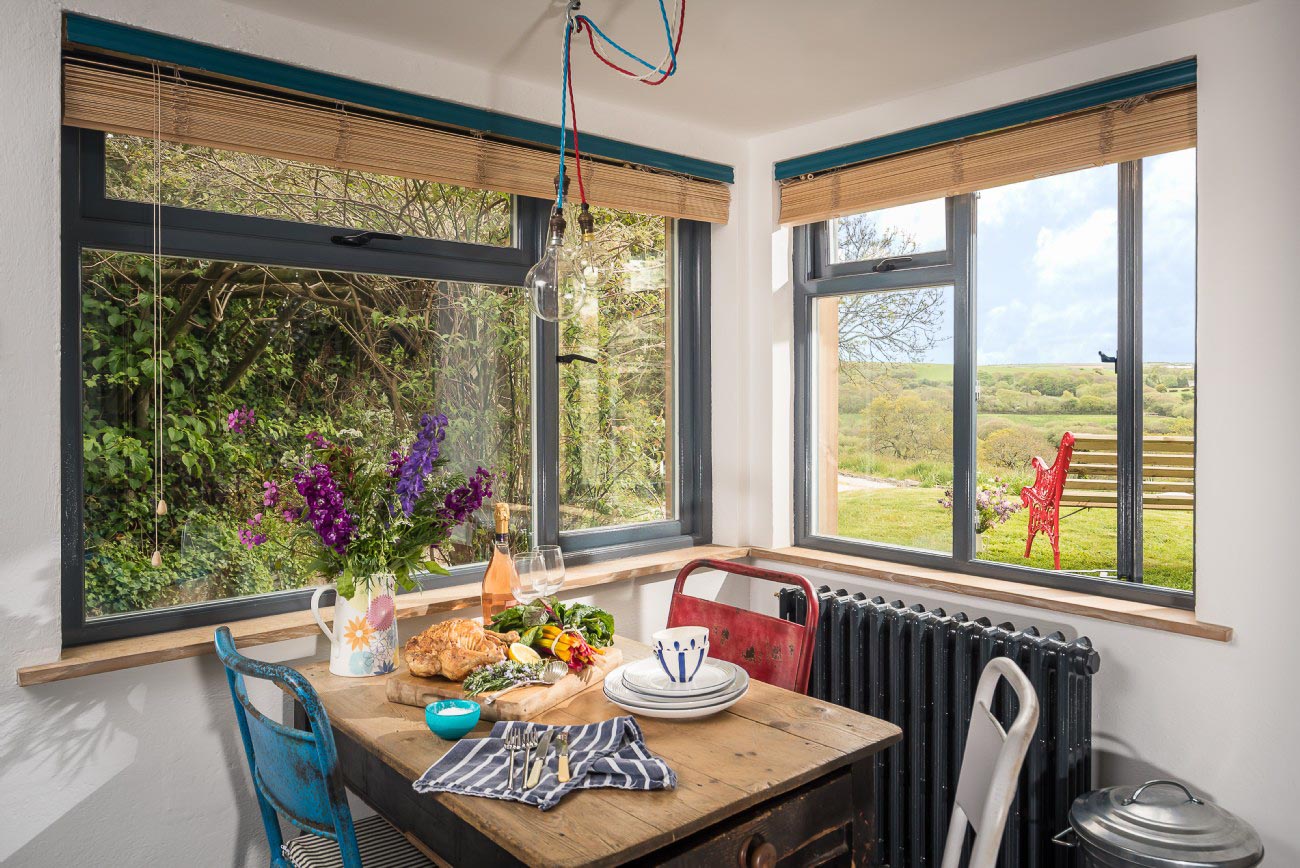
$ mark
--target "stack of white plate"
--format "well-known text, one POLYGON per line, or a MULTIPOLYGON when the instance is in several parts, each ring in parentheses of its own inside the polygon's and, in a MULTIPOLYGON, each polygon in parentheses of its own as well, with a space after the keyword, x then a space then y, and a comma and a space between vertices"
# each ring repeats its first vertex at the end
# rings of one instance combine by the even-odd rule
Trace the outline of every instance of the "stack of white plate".
POLYGON ((749 676, 745 670, 731 663, 715 659, 706 659, 691 682, 680 684, 672 682, 654 657, 619 666, 609 673, 604 680, 604 692, 609 701, 629 712, 649 717, 684 720, 705 717, 725 710, 743 698, 749 688, 749 676))

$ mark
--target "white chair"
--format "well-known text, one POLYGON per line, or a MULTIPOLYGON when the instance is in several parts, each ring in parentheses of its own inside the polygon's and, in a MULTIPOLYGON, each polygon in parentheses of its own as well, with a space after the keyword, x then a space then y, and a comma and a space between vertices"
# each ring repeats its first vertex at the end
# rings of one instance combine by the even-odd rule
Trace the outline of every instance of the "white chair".
POLYGON ((978 682, 941 868, 959 868, 968 823, 974 829, 975 839, 968 868, 994 868, 999 853, 1004 829, 1016 791, 1020 770, 1039 718, 1038 699, 1028 678, 1016 664, 1007 658, 993 658, 986 666, 978 682), (1018 713, 1009 731, 1004 731, 992 712, 991 707, 998 683, 1004 677, 1011 686, 1019 702, 1018 713))

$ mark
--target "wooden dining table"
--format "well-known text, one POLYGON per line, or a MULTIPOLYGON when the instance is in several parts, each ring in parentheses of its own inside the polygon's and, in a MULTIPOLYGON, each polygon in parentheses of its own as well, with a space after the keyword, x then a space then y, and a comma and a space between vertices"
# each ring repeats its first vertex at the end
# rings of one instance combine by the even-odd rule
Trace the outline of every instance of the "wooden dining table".
MULTIPOLYGON (((652 791, 594 789, 574 791, 549 812, 516 802, 445 793, 419 794, 411 785, 453 745, 428 731, 422 709, 388 702, 383 678, 359 679, 333 676, 324 660, 301 670, 317 691, 331 722, 345 785, 438 862, 455 866, 522 865, 535 866, 684 865, 869 864, 875 841, 872 757, 901 739, 901 729, 885 721, 753 680, 746 697, 724 712, 700 720, 675 722, 636 715, 649 749, 664 759, 677 775, 676 789, 652 791)), ((605 698, 598 682, 533 720, 546 724, 584 724, 627 714, 605 698)), ((649 647, 621 636, 614 640, 628 662, 650 655, 649 647)), ((492 725, 483 721, 467 738, 486 736, 492 725)), ((299 708, 297 726, 307 725, 299 708)))

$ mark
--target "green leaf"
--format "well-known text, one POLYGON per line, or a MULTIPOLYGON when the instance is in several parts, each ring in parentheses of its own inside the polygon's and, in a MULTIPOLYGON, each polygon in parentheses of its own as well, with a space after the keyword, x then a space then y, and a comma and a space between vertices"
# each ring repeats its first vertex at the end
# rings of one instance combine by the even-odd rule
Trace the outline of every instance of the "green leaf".
POLYGON ((441 565, 433 561, 425 561, 423 564, 424 569, 431 574, 445 576, 450 575, 450 571, 441 565))

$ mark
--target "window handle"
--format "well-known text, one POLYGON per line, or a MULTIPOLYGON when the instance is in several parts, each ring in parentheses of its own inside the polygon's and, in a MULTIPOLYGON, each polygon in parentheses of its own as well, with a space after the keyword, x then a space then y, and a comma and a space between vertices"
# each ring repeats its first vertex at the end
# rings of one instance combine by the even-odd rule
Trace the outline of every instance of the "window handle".
POLYGON ((335 235, 331 237, 331 242, 338 245, 357 247, 367 246, 372 240, 388 240, 399 241, 403 239, 401 235, 383 232, 372 232, 368 231, 352 235, 335 235))
POLYGON ((595 359, 581 354, 573 353, 559 355, 555 358, 559 364, 569 364, 575 362, 583 362, 595 365, 599 362, 595 359))
POLYGON ((882 259, 873 267, 873 271, 877 273, 883 273, 893 271, 901 264, 907 263, 912 261, 912 257, 908 256, 897 256, 882 259))
POLYGON ((1117 356, 1109 356, 1102 351, 1098 351, 1098 354, 1102 363, 1110 363, 1114 365, 1116 373, 1118 369, 1118 361, 1117 356))

